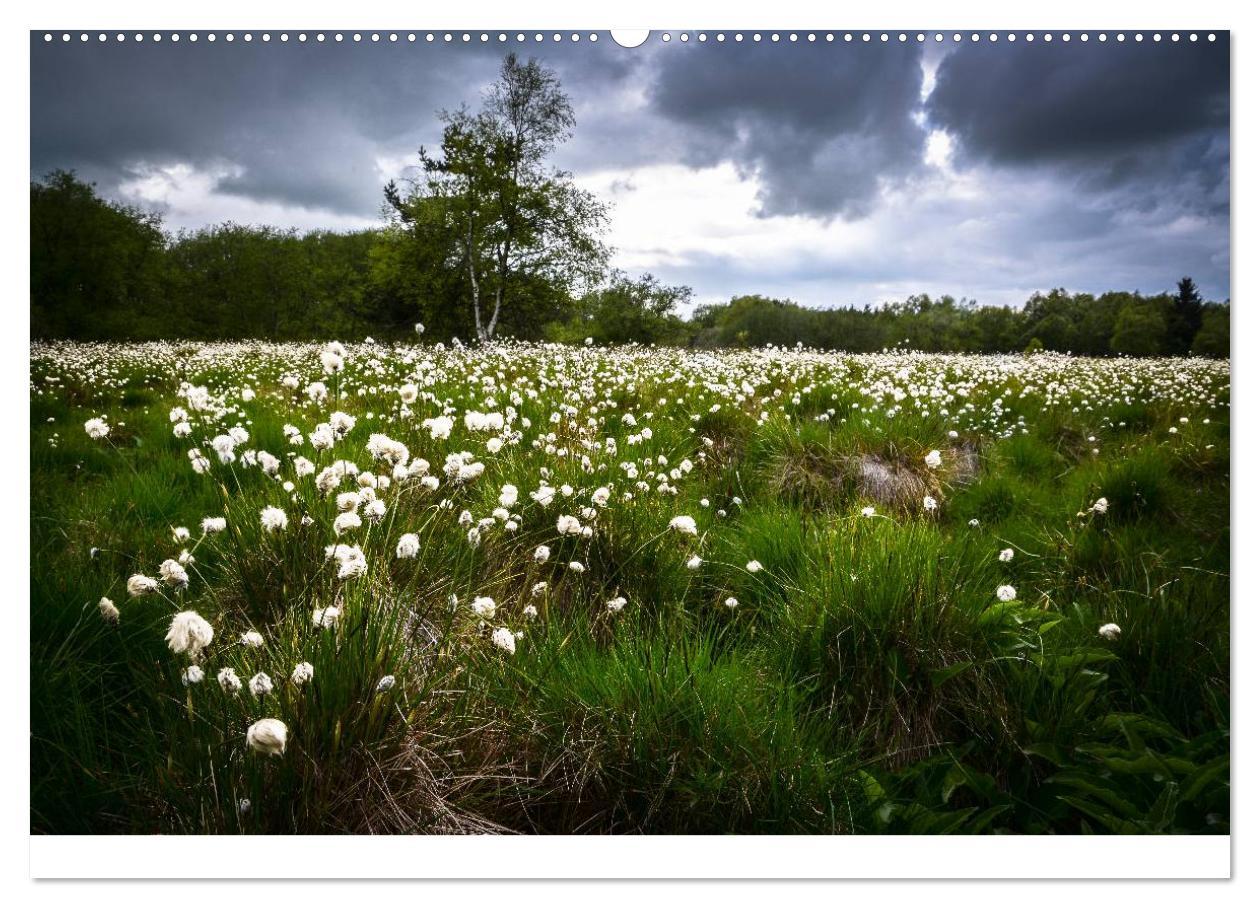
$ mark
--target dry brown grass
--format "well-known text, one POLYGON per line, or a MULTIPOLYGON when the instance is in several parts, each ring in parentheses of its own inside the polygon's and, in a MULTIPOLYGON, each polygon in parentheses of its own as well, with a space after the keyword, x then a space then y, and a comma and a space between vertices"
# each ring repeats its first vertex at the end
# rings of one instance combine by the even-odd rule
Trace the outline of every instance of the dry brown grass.
POLYGON ((769 481, 773 494, 809 507, 826 509, 846 506, 854 500, 874 503, 887 509, 907 513, 921 510, 924 497, 929 495, 940 498, 947 487, 968 482, 979 472, 979 455, 972 445, 959 445, 949 451, 943 467, 936 470, 927 469, 920 456, 911 457, 893 450, 856 452, 832 449, 821 445, 797 444, 779 452, 770 460, 769 481))

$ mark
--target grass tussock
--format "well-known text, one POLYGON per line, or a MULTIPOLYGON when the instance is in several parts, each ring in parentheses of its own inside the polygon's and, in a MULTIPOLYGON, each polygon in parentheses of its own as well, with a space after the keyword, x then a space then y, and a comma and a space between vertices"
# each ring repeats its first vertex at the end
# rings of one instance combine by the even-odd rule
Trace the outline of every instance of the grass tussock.
POLYGON ((920 511, 925 497, 942 497, 946 488, 965 485, 975 477, 979 469, 979 456, 974 446, 959 444, 947 452, 947 466, 942 469, 928 468, 923 461, 929 449, 907 450, 888 443, 868 451, 860 445, 851 446, 830 438, 820 440, 784 433, 776 441, 766 469, 768 490, 777 498, 812 508, 843 509, 857 502, 870 503, 903 513, 920 511))

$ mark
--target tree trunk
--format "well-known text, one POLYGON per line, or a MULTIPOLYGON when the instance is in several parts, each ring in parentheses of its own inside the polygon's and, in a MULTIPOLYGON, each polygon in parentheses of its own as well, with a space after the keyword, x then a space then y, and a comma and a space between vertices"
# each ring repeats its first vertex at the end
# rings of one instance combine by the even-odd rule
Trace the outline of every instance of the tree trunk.
POLYGON ((467 232, 466 249, 473 307, 475 331, 478 339, 483 341, 487 339, 482 327, 480 308, 480 287, 476 272, 476 263, 473 246, 472 223, 470 218, 467 232))
POLYGON ((491 318, 487 329, 486 336, 487 341, 493 338, 496 329, 501 307, 503 296, 503 288, 500 286, 495 289, 495 303, 491 318))
POLYGON ((508 273, 508 260, 510 256, 511 233, 510 230, 499 255, 498 268, 498 280, 495 292, 495 303, 487 333, 487 339, 492 339, 496 329, 501 310, 508 273))

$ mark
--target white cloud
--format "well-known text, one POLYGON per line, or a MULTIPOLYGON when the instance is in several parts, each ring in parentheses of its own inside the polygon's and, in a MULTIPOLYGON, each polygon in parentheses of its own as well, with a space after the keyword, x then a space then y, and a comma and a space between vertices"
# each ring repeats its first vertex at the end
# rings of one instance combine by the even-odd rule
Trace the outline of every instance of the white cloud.
POLYGON ((669 164, 592 174, 580 179, 580 184, 612 205, 611 243, 617 248, 617 266, 629 269, 650 269, 685 264, 700 257, 723 256, 743 262, 747 266, 779 267, 788 259, 809 258, 825 250, 842 254, 863 242, 869 232, 865 222, 823 221, 814 218, 782 215, 763 217, 757 215, 759 183, 754 176, 743 177, 730 162, 699 169, 669 164))
POLYGON ((952 140, 949 134, 941 130, 932 130, 928 136, 924 158, 925 163, 933 167, 944 169, 949 167, 952 150, 952 140))
POLYGON ((244 176, 244 167, 228 162, 201 168, 185 163, 158 165, 138 161, 127 169, 131 175, 119 184, 118 195, 122 201, 161 212, 165 226, 170 230, 197 229, 210 224, 231 220, 239 224, 295 227, 300 230, 352 230, 377 225, 379 220, 243 196, 219 191, 223 181, 244 176))
POLYGON ((1119 288, 1158 292, 1176 283, 1152 249, 1167 248, 1169 261, 1210 262, 1216 250, 1210 225, 1110 207, 1106 199, 1065 192, 1053 173, 955 171, 949 164, 949 142, 943 137, 929 143, 930 170, 911 184, 884 188, 871 215, 859 221, 756 215, 759 180, 727 164, 695 170, 675 164, 591 173, 579 182, 612 205, 611 243, 617 248, 613 264, 632 273, 650 271, 666 282, 693 285, 699 303, 722 300, 736 294, 762 293, 816 306, 853 305, 899 300, 915 294, 966 296, 988 305, 1021 305, 1034 291, 1063 286, 1072 291, 1096 292, 1119 288))

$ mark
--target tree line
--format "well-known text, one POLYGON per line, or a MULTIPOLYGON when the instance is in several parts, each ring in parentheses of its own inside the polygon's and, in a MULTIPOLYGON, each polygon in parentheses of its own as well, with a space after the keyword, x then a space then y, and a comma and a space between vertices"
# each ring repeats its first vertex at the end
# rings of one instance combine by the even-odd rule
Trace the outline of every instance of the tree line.
POLYGON ((1095 356, 1122 355, 1141 356, 1178 355, 1229 357, 1229 305, 1204 302, 1189 276, 1179 281, 1176 292, 1153 295, 1118 290, 1101 294, 1071 293, 1061 289, 1035 293, 1021 309, 979 305, 970 300, 920 295, 888 305, 851 308, 816 309, 760 296, 743 296, 717 306, 697 308, 689 322, 689 342, 700 346, 789 345, 801 341, 819 348, 867 352, 897 347, 934 352, 1029 352, 1047 350, 1095 356))
POLYGON ((1020 309, 976 305, 974 301, 922 295, 889 305, 820 309, 751 294, 689 311, 691 289, 608 268, 607 207, 548 160, 575 128, 573 111, 556 75, 537 62, 508 55, 478 110, 439 111, 443 137, 437 149, 420 148, 417 178, 383 187, 385 220, 378 228, 347 232, 288 230, 228 223, 169 234, 157 214, 105 199, 72 172, 58 170, 31 184, 31 328, 34 338, 114 339, 299 339, 372 335, 380 340, 410 335, 417 322, 433 337, 488 341, 498 337, 719 347, 794 345, 863 352, 899 347, 933 351, 1007 352, 1045 349, 1086 354, 1229 356, 1229 305, 1204 302, 1189 277, 1173 293, 1037 293, 1020 309))

